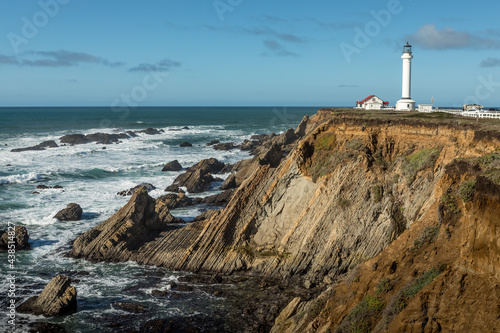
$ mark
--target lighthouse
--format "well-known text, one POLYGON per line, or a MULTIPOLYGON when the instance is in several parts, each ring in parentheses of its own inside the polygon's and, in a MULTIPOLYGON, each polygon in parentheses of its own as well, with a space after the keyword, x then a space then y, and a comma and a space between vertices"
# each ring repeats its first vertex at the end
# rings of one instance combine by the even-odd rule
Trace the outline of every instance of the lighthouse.
POLYGON ((403 61, 402 91, 402 97, 396 104, 396 110, 407 111, 415 110, 415 101, 411 99, 411 62, 413 58, 412 53, 412 47, 408 42, 404 47, 403 54, 401 57, 403 61))

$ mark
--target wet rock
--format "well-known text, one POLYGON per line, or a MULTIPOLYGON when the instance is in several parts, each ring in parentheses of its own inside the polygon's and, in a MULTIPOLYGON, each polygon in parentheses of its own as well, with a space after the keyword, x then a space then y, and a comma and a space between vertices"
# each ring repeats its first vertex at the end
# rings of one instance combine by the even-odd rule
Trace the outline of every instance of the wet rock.
POLYGON ((69 255, 73 257, 86 259, 92 261, 122 262, 135 259, 137 254, 137 251, 140 247, 156 238, 161 233, 169 228, 169 223, 177 221, 169 212, 167 207, 157 207, 155 199, 149 196, 145 187, 141 187, 133 194, 128 203, 111 217, 97 226, 80 236, 74 241, 72 249, 69 255))
POLYGON ((131 137, 137 137, 137 134, 135 132, 131 131, 127 131, 125 132, 129 137, 133 138, 131 137))
POLYGON ((233 189, 237 187, 236 182, 236 176, 235 174, 231 174, 224 182, 221 187, 221 190, 224 190, 233 189))
POLYGON ((58 147, 57 143, 55 141, 51 140, 47 141, 45 141, 35 146, 34 146, 23 148, 12 149, 11 152, 15 152, 32 151, 37 151, 44 150, 47 148, 54 148, 58 147))
POLYGON ((69 203, 67 207, 59 211, 54 217, 59 220, 62 221, 77 221, 81 219, 83 211, 79 204, 73 203, 69 203))
POLYGON ((118 143, 122 139, 128 139, 129 137, 127 134, 123 133, 118 134, 96 133, 92 133, 94 134, 89 134, 85 135, 85 138, 90 142, 94 142, 100 144, 109 144, 118 143))
POLYGON ((192 333, 205 332, 222 332, 226 331, 222 322, 218 322, 213 318, 205 316, 197 315, 195 316, 165 319, 157 319, 148 321, 140 327, 139 333, 157 333, 180 332, 192 333))
POLYGON ((51 188, 55 189, 63 189, 63 187, 59 185, 56 185, 51 188))
POLYGON ((272 134, 259 134, 251 136, 250 140, 256 140, 260 142, 268 141, 269 140, 275 137, 277 135, 274 133, 270 133, 272 134))
POLYGON ((194 289, 193 287, 186 284, 178 284, 174 289, 179 292, 186 292, 193 291, 194 289))
MULTIPOLYGON (((27 229, 23 226, 15 226, 14 233, 14 242, 16 250, 26 250, 30 249, 29 239, 29 235, 27 229)), ((0 231, 0 250, 9 250, 9 239, 12 243, 12 230, 10 236, 8 231, 0 231)))
POLYGON ((71 313, 76 312, 77 308, 77 302, 76 298, 77 294, 76 288, 70 285, 71 281, 69 278, 63 275, 58 275, 50 281, 39 296, 34 296, 30 298, 17 307, 17 311, 23 313, 29 313, 37 315, 42 315, 49 317, 59 316, 71 313))
POLYGON ((50 189, 50 187, 46 185, 38 185, 36 188, 37 190, 50 189))
POLYGON ((191 129, 187 126, 185 126, 180 129, 184 130, 188 130, 191 129))
POLYGON ((125 190, 117 193, 117 195, 122 196, 129 196, 134 194, 138 189, 142 187, 148 192, 149 192, 156 189, 156 187, 149 183, 142 183, 128 190, 125 190))
POLYGON ((131 313, 145 313, 147 309, 147 307, 143 305, 135 303, 127 302, 118 302, 114 304, 114 307, 131 313))
POLYGON ((135 133, 142 133, 150 135, 157 135, 162 133, 163 131, 164 130, 159 130, 152 128, 146 128, 148 129, 138 131, 135 133))
POLYGON ((67 331, 61 326, 57 324, 50 323, 44 322, 38 322, 40 323, 35 323, 30 325, 29 333, 66 333, 67 331))
POLYGON ((60 138, 60 141, 62 144, 77 145, 90 143, 90 140, 87 139, 85 135, 81 134, 68 134, 70 135, 66 135, 60 138))
POLYGON ((152 290, 151 295, 155 297, 165 297, 169 294, 168 293, 167 291, 157 290, 152 290))
POLYGON ((161 204, 165 205, 168 209, 173 209, 183 207, 187 207, 193 205, 193 200, 182 193, 177 193, 179 194, 168 194, 161 196, 160 197, 156 199, 157 205, 161 204))
POLYGON ((252 150, 258 146, 259 145, 259 141, 255 140, 249 140, 245 139, 242 144, 239 145, 238 148, 244 151, 248 151, 252 150))
POLYGON ((213 149, 221 151, 225 151, 233 149, 237 148, 236 147, 234 143, 235 142, 229 142, 227 143, 221 143, 213 145, 213 149))
POLYGON ((199 162, 186 170, 187 171, 194 171, 200 169, 205 170, 210 173, 212 174, 216 174, 220 172, 225 166, 225 164, 221 162, 214 158, 208 158, 210 159, 205 159, 199 162))
POLYGON ((206 191, 210 187, 210 183, 216 179, 211 175, 217 173, 225 167, 225 164, 219 161, 214 158, 210 158, 201 161, 195 165, 187 169, 186 172, 180 175, 175 179, 172 187, 167 187, 166 191, 176 191, 176 188, 181 187, 186 187, 187 191, 191 193, 200 193, 206 191))
POLYGON ((178 146, 183 147, 192 147, 193 145, 191 143, 187 142, 183 142, 178 146))
POLYGON ((174 192, 176 193, 182 191, 179 187, 179 185, 175 184, 173 184, 171 185, 166 188, 165 189, 166 192, 174 192))
POLYGON ((173 171, 178 171, 182 170, 182 165, 177 161, 179 160, 174 160, 164 165, 163 169, 161 170, 162 172, 173 171))
POLYGON ((276 144, 272 144, 274 145, 266 151, 263 155, 261 155, 259 162, 260 165, 269 165, 274 168, 278 166, 284 156, 283 152, 280 147, 276 144))
POLYGON ((207 146, 212 146, 220 143, 220 141, 218 140, 214 140, 210 141, 210 142, 205 145, 207 146))

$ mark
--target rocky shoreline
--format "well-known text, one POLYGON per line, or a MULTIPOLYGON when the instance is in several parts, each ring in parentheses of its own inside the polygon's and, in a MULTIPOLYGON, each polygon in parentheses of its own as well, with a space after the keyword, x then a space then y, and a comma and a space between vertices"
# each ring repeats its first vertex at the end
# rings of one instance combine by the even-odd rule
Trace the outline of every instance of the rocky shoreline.
MULTIPOLYGON (((129 313, 137 324, 133 330, 124 316, 107 318, 109 330, 137 332, 306 332, 351 331, 364 326, 368 331, 453 330, 480 331, 499 326, 488 309, 495 308, 498 290, 486 295, 484 286, 497 285, 499 264, 495 238, 500 204, 499 152, 500 136, 498 130, 484 129, 475 124, 456 124, 446 119, 410 119, 411 114, 393 113, 370 116, 349 111, 323 109, 311 118, 305 117, 297 129, 278 135, 264 135, 253 138, 241 146, 251 147, 253 158, 228 166, 210 157, 186 169, 165 190, 169 193, 154 199, 143 184, 125 192, 130 198, 127 204, 105 221, 75 239, 67 256, 92 262, 133 262, 192 273, 175 284, 154 287, 151 297, 183 297, 182 292, 198 290, 223 299, 223 307, 208 316, 150 319, 146 306, 125 302, 113 305, 129 313), (223 207, 206 211, 189 223, 174 218, 169 210, 203 203, 223 207), (221 185, 221 194, 200 199, 190 197, 189 193, 202 193, 215 185, 221 185), (466 309, 473 305, 484 315, 476 321, 466 309), (222 172, 231 174, 223 183, 216 175, 222 172), (483 300, 476 302, 473 290, 480 290, 483 300)), ((219 149, 233 149, 235 145, 210 142, 219 149)), ((181 165, 172 160, 165 169, 183 170, 181 165)))

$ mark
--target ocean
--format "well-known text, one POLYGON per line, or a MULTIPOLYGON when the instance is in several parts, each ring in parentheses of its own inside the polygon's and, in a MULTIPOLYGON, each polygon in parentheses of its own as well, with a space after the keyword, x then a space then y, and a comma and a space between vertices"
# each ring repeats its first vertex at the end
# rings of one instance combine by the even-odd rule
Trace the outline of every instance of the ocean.
MULTIPOLYGON (((315 114, 319 107, 155 107, 119 108, 0 108, 0 230, 7 230, 7 223, 26 226, 30 236, 31 251, 17 251, 14 272, 16 276, 16 298, 18 302, 41 292, 44 286, 57 274, 64 273, 76 279, 78 313, 58 318, 46 318, 20 314, 16 316, 16 330, 9 324, 7 315, 0 317, 0 327, 6 331, 21 332, 29 322, 44 321, 59 323, 70 332, 92 332, 109 330, 104 325, 106 318, 128 314, 112 305, 118 301, 138 302, 146 306, 151 319, 208 314, 222 304, 222 299, 202 292, 187 292, 184 298, 155 298, 150 295, 155 286, 162 286, 189 273, 169 271, 163 268, 145 267, 132 263, 113 264, 105 263, 92 264, 84 260, 76 260, 65 256, 75 238, 110 217, 128 201, 129 197, 118 196, 117 192, 126 190, 141 183, 151 183, 157 188, 149 193, 155 198, 165 193, 164 189, 182 172, 160 172, 165 163, 177 159, 183 167, 188 167, 205 158, 214 157, 225 163, 233 163, 249 157, 248 152, 237 150, 217 151, 205 145, 212 140, 239 143, 255 134, 281 132, 297 126, 305 115, 315 114), (62 146, 41 151, 11 152, 11 149, 33 146, 47 140, 54 140, 59 144, 59 138, 65 134, 114 133, 143 130, 149 127, 165 131, 156 135, 141 134, 117 144, 104 145, 92 143, 72 146, 62 146), (79 204, 84 210, 82 220, 74 222, 59 222, 53 216, 68 204, 73 202, 79 204), (36 190, 37 185, 62 186, 62 189, 36 190), (192 143, 194 147, 180 148, 179 144, 185 141, 192 143)), ((7 296, 9 285, 6 281, 10 269, 6 251, 0 253, 0 297, 3 313, 7 314, 7 296)), ((189 221, 207 207, 196 206, 171 211, 173 215, 189 221)), ((216 187, 210 191, 192 196, 205 196, 218 193, 216 187)))

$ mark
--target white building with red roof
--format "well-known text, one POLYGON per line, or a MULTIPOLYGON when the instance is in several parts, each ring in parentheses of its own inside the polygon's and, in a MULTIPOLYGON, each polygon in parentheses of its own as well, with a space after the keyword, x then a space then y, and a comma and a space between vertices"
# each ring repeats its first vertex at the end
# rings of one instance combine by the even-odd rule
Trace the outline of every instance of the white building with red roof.
POLYGON ((357 101, 356 104, 356 108, 359 108, 369 110, 379 110, 385 107, 388 107, 389 103, 389 102, 385 101, 374 95, 370 95, 361 101, 357 101))

